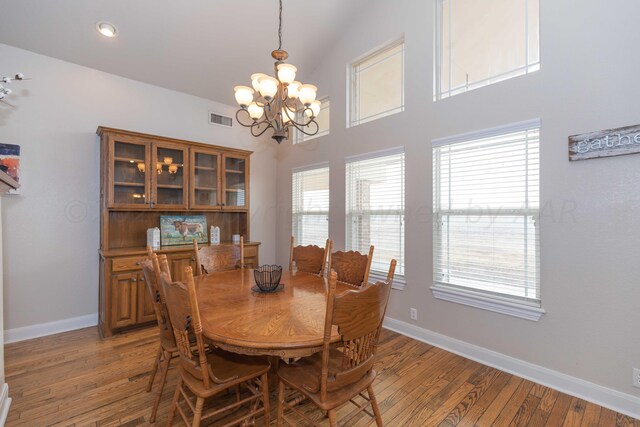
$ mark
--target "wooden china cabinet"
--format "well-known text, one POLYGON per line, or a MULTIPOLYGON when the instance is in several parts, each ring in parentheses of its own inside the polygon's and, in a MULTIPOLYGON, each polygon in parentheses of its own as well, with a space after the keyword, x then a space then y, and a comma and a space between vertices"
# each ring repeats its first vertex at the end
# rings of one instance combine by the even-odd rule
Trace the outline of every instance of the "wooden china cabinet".
MULTIPOLYGON (((99 309, 99 328, 103 338, 132 327, 154 323, 155 317, 140 265, 146 257, 146 229, 160 226, 160 217, 164 215, 205 215, 208 225, 220 226, 222 244, 230 244, 233 234, 243 235, 245 242, 245 260, 249 267, 258 266, 259 242, 250 242, 249 211, 249 163, 250 151, 229 148, 103 127, 99 127, 97 133, 100 137, 101 169, 100 175, 101 209, 99 283, 100 288, 99 309)), ((196 267, 192 244, 161 247, 158 252, 166 254, 174 280, 181 280, 185 266, 196 267)))

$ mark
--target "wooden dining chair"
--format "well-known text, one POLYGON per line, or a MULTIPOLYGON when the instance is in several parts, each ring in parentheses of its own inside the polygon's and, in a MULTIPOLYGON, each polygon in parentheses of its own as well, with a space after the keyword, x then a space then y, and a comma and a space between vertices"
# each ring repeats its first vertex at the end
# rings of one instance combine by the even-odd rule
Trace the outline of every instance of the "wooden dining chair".
POLYGON ((160 285, 161 268, 159 258, 162 257, 164 262, 168 265, 165 255, 158 256, 151 251, 149 259, 145 260, 141 263, 142 270, 147 288, 152 301, 159 331, 159 347, 157 355, 154 361, 146 391, 151 392, 157 372, 160 371, 160 382, 153 405, 151 415, 149 420, 151 423, 155 422, 158 408, 164 388, 171 360, 177 353, 177 348, 170 321, 163 292, 160 285))
POLYGON ((193 276, 191 267, 185 267, 186 282, 171 282, 166 274, 161 274, 161 282, 165 295, 174 335, 179 353, 179 378, 168 416, 168 423, 170 427, 177 410, 186 425, 198 427, 203 420, 238 409, 247 403, 249 410, 234 420, 224 425, 232 425, 252 419, 263 411, 265 425, 269 426, 269 396, 267 376, 270 365, 266 359, 230 354, 218 349, 206 352, 200 315, 193 276), (241 398, 238 392, 236 401, 221 407, 206 408, 210 413, 203 415, 204 401, 236 386, 242 386, 249 391, 249 396, 241 398), (187 415, 186 410, 191 410, 193 417, 190 423, 187 415), (195 396, 194 403, 187 393, 187 388, 195 396), (195 348, 190 343, 190 336, 195 336, 195 348))
POLYGON ((320 409, 327 412, 330 426, 337 426, 336 409, 349 401, 357 407, 340 421, 342 425, 347 425, 354 416, 363 411, 375 418, 377 425, 382 427, 382 421, 372 385, 377 373, 373 370, 377 343, 391 288, 391 282, 380 282, 336 295, 337 273, 332 271, 329 278, 329 290, 327 302, 322 352, 288 365, 281 364, 278 373, 279 382, 277 416, 277 425, 281 427, 283 422, 293 426, 298 424, 285 417, 284 410, 288 410, 315 426, 320 425, 296 408, 296 404, 309 400, 320 409), (336 346, 330 342, 333 326, 337 326, 342 341, 336 346), (360 404, 355 400, 358 395, 365 401, 360 404), (373 408, 373 414, 367 411, 368 403, 373 408), (292 393, 286 397, 287 389, 292 389, 292 393))
POLYGON ((291 235, 290 252, 290 257, 289 270, 291 271, 294 260, 298 271, 314 274, 323 278, 329 252, 330 240, 326 239, 325 249, 315 245, 299 246, 294 246, 295 242, 295 237, 291 235))
POLYGON ((332 269, 336 271, 338 281, 357 287, 360 287, 368 283, 368 279, 372 258, 374 251, 374 246, 371 244, 368 256, 356 251, 342 251, 332 252, 333 242, 330 242, 329 263, 329 272, 332 269))
POLYGON ((232 270, 239 268, 244 268, 244 239, 241 235, 239 245, 211 245, 200 247, 196 239, 193 240, 196 262, 196 274, 197 276, 214 272, 232 270))

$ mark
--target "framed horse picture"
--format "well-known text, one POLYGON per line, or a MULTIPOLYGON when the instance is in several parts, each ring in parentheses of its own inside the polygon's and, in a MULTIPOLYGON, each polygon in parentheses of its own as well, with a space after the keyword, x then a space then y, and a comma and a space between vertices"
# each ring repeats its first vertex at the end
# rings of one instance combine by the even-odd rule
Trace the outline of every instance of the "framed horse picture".
POLYGON ((161 245, 165 246, 170 245, 178 245, 191 244, 194 238, 200 243, 208 243, 206 217, 202 215, 193 215, 189 216, 179 215, 171 215, 169 216, 161 216, 160 221, 161 241, 161 245))

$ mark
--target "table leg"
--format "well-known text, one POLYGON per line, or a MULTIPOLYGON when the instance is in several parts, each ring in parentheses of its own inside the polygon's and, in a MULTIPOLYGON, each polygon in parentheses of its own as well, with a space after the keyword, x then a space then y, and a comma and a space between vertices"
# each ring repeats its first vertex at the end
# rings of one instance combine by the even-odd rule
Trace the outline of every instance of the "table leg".
POLYGON ((269 356, 268 358, 271 365, 271 369, 268 373, 268 385, 270 393, 277 395, 278 383, 278 375, 279 365, 281 362, 281 358, 277 356, 269 356))

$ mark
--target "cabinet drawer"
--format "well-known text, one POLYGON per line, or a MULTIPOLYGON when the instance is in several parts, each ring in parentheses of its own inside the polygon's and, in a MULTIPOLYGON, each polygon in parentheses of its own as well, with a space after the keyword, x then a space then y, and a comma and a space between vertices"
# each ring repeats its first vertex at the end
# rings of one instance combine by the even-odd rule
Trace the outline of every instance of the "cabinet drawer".
POLYGON ((143 256, 138 256, 136 257, 132 257, 114 258, 112 261, 112 272, 116 272, 132 270, 137 270, 141 268, 140 266, 142 262, 147 258, 143 256))

